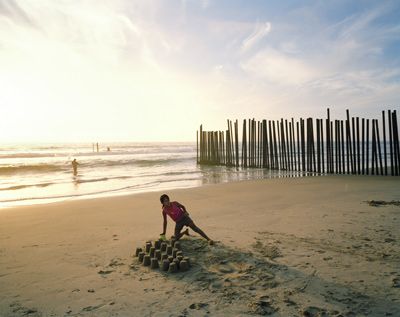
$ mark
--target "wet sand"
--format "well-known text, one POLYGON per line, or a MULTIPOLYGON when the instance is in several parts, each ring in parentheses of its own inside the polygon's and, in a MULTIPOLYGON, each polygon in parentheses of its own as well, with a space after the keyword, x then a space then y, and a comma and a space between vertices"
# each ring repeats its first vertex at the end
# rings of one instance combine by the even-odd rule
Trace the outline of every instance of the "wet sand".
MULTIPOLYGON (((246 316, 259 315, 282 316, 400 316, 400 207, 395 204, 371 206, 369 200, 391 201, 400 199, 400 179, 395 177, 324 176, 320 177, 276 179, 231 183, 168 191, 172 200, 177 200, 186 206, 196 224, 217 242, 211 246, 194 234, 182 240, 183 252, 191 258, 192 266, 189 271, 171 274, 141 266, 134 255, 136 247, 142 247, 147 240, 155 240, 163 228, 158 192, 127 196, 65 202, 0 210, 0 316, 246 316)), ((168 221, 168 236, 173 233, 173 223, 168 221)))

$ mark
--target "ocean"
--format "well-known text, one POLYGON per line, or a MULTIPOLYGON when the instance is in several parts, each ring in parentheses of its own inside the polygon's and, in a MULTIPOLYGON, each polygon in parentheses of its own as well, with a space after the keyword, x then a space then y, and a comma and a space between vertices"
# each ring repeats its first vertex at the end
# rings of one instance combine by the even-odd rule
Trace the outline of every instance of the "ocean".
POLYGON ((99 144, 99 152, 93 144, 62 144, 58 143, 42 144, 9 144, 0 146, 0 207, 45 203, 63 200, 110 196, 152 191, 165 191, 177 188, 186 188, 233 181, 266 178, 281 176, 284 172, 261 169, 239 169, 220 166, 201 166, 196 163, 196 143, 115 143, 99 144), (74 175, 71 163, 74 158, 78 161, 78 174, 74 175))

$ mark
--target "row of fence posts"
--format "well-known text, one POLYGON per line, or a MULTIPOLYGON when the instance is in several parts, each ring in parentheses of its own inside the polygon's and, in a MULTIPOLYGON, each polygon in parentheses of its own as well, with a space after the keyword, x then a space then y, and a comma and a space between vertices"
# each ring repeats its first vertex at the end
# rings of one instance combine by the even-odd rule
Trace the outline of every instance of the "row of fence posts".
POLYGON ((377 175, 387 175, 398 176, 400 172, 400 158, 399 135, 396 110, 392 111, 382 112, 381 125, 377 119, 368 119, 356 117, 350 117, 349 110, 346 110, 346 120, 331 120, 329 108, 326 119, 301 118, 295 122, 293 118, 289 120, 267 120, 257 121, 253 119, 243 120, 242 137, 239 141, 239 121, 227 120, 227 131, 204 131, 202 124, 197 132, 197 160, 198 164, 223 165, 232 167, 257 168, 317 173, 377 175))

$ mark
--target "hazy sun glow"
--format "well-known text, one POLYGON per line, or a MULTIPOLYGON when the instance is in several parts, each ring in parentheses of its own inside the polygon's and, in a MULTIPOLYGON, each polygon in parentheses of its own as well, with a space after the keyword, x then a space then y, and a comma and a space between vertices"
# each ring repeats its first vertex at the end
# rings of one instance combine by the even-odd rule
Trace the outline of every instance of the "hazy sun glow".
POLYGON ((199 123, 205 123, 207 129, 224 129, 225 118, 277 118, 281 116, 322 115, 327 105, 340 115, 346 107, 363 114, 377 115, 381 109, 398 106, 400 69, 399 51, 400 27, 400 6, 396 1, 343 3, 311 1, 304 5, 288 2, 284 5, 277 1, 157 1, 22 1, 0 0, 0 142, 29 141, 194 141, 199 123))

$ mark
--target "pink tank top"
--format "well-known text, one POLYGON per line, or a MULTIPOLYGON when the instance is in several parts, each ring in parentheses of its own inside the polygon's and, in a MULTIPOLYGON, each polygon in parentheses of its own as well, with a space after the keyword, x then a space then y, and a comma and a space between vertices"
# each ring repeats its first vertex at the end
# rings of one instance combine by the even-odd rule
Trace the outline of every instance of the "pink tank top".
POLYGON ((164 206, 163 208, 163 212, 164 216, 166 214, 168 215, 176 222, 180 220, 184 214, 184 211, 175 203, 177 202, 172 202, 171 201, 170 206, 164 206))

